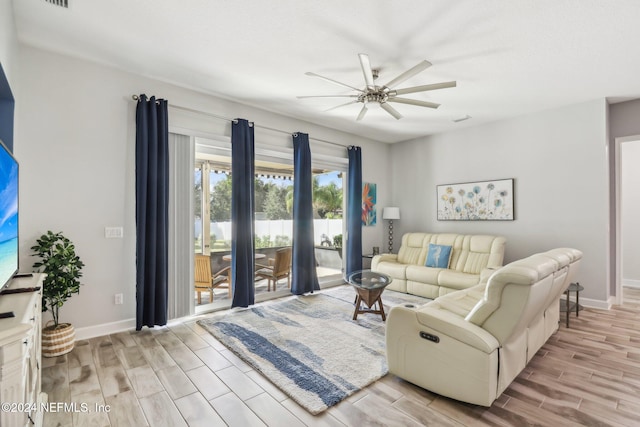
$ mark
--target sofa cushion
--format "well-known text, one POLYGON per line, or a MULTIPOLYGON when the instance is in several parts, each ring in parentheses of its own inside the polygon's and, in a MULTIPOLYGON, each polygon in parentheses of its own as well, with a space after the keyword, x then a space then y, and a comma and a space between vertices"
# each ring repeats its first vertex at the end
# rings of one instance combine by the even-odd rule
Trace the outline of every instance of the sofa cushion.
POLYGON ((480 281, 480 274, 472 274, 464 273, 452 270, 442 270, 438 276, 437 284, 442 287, 453 289, 465 289, 478 284, 480 281))
POLYGON ((437 268, 422 266, 418 266, 410 265, 406 267, 406 278, 409 280, 423 283, 428 284, 438 285, 438 277, 440 273, 444 270, 437 268))
POLYGON ((426 264, 424 264, 428 267, 443 268, 448 268, 451 256, 452 250, 452 246, 442 245, 438 245, 430 243, 428 249, 426 264))
POLYGON ((406 270, 408 267, 408 265, 392 261, 384 261, 377 264, 376 271, 386 274, 390 276, 394 279, 406 279, 406 270))
POLYGON ((487 267, 488 262, 490 253, 473 252, 469 252, 466 261, 462 270, 463 273, 475 274, 479 274, 483 269, 487 267))

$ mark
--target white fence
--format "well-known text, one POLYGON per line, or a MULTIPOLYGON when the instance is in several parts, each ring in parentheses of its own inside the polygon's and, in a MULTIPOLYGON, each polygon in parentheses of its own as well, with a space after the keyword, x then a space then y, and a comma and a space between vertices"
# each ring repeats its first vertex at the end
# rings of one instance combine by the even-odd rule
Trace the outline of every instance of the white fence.
MULTIPOLYGON (((255 220, 255 233, 257 237, 270 236, 270 241, 275 241, 276 236, 287 236, 291 241, 292 237, 292 220, 255 220)), ((320 245, 324 234, 333 243, 333 237, 339 234, 343 234, 343 219, 314 219, 314 241, 316 245, 320 245)), ((211 236, 215 235, 216 241, 231 241, 231 222, 211 222, 210 230, 211 236)), ((196 224, 196 239, 199 239, 202 232, 198 224, 196 224)))

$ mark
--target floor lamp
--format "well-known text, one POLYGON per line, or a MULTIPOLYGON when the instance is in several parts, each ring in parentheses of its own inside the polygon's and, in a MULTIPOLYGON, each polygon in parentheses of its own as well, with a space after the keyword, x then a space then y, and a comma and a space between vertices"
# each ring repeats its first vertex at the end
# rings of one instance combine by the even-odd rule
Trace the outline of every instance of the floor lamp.
POLYGON ((383 207, 383 220, 389 220, 389 243, 388 245, 389 253, 392 253, 393 249, 393 220, 397 220, 400 219, 400 212, 398 207, 383 207))

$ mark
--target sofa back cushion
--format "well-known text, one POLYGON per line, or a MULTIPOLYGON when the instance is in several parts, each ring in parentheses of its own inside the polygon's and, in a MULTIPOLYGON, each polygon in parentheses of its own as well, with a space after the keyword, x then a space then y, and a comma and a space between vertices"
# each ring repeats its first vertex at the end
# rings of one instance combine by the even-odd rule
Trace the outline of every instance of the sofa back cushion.
POLYGON ((450 265, 451 269, 464 273, 479 274, 484 268, 497 268, 501 266, 504 258, 505 240, 503 237, 484 235, 461 235, 461 240, 458 249, 454 251, 450 265))
POLYGON ((423 233, 405 233, 402 239, 402 243, 398 253, 398 262, 402 264, 419 265, 424 265, 428 248, 428 237, 431 234, 423 233), (427 241, 427 245, 425 248, 425 241, 427 241))

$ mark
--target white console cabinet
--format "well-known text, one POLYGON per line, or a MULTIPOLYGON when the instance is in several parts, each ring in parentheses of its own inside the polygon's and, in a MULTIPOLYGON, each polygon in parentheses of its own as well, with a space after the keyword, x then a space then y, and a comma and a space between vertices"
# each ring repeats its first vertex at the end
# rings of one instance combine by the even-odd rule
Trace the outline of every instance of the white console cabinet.
MULTIPOLYGON (((47 398, 41 392, 41 290, 21 293, 5 294, 0 295, 0 313, 12 312, 15 317, 0 318, 0 402, 2 406, 0 413, 0 427, 10 427, 41 426, 43 415, 40 405, 47 398)), ((34 274, 30 277, 22 277, 14 278, 5 289, 19 289, 41 287, 44 278, 44 274, 34 274)))

